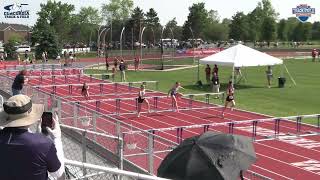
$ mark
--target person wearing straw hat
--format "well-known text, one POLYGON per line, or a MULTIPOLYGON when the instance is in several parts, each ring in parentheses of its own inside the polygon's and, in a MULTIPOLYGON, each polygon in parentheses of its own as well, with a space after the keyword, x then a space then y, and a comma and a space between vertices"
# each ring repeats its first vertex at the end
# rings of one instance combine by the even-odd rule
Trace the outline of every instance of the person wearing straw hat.
POLYGON ((62 178, 64 173, 64 160, 61 137, 61 131, 60 129, 57 114, 53 119, 54 123, 53 128, 47 127, 48 135, 49 137, 39 133, 34 133, 30 132, 29 127, 38 122, 41 118, 44 108, 44 106, 40 104, 33 104, 30 98, 25 95, 17 95, 11 97, 3 103, 3 109, 0 113, 0 126, 5 127, 0 132, 0 158, 2 162, 0 165, 0 179, 6 180, 17 179, 48 180, 48 172, 55 178, 62 178))
POLYGON ((25 77, 27 73, 27 71, 25 70, 21 70, 16 76, 12 85, 12 93, 13 97, 15 95, 21 94, 22 88, 23 90, 23 85, 28 82, 28 78, 25 77))

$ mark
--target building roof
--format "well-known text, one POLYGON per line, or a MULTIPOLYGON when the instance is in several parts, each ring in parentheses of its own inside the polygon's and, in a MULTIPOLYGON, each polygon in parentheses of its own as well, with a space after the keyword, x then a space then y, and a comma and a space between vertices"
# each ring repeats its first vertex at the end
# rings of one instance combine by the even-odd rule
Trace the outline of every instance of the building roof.
POLYGON ((25 25, 19 24, 12 24, 4 23, 0 23, 0 31, 4 31, 6 29, 10 27, 14 30, 17 31, 29 31, 29 27, 25 25))

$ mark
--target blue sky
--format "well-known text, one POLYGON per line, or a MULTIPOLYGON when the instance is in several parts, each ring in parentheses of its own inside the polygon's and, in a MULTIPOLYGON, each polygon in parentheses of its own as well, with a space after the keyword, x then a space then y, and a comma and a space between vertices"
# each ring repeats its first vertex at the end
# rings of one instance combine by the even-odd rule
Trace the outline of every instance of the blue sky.
MULTIPOLYGON (((134 0, 134 6, 138 6, 146 12, 150 8, 154 8, 158 13, 160 20, 161 24, 164 24, 173 18, 176 17, 179 25, 182 25, 187 18, 189 12, 188 8, 194 3, 201 2, 205 2, 206 6, 208 10, 212 9, 217 10, 221 18, 230 18, 238 11, 242 11, 246 13, 252 11, 260 0, 134 0)), ((36 12, 40 10, 40 3, 44 3, 48 0, 0 0, 0 22, 19 23, 23 24, 32 25, 36 22, 37 17, 36 12), (21 3, 25 3, 29 4, 27 8, 30 10, 30 18, 21 20, 22 19, 6 19, 3 14, 5 10, 3 7, 9 4, 11 4, 14 2, 21 3)), ((310 20, 311 22, 316 21, 320 21, 320 0, 271 0, 273 6, 279 14, 279 18, 293 17, 292 12, 292 8, 297 6, 299 4, 307 4, 316 9, 316 14, 311 17, 310 20)), ((62 2, 66 2, 75 5, 77 11, 84 6, 92 6, 100 9, 102 3, 107 3, 109 0, 61 0, 62 2)))

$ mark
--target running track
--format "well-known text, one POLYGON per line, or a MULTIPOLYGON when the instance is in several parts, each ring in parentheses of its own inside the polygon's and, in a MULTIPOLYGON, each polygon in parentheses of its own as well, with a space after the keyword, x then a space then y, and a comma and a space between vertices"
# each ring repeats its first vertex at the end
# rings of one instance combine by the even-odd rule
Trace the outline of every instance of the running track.
MULTIPOLYGON (((298 138, 287 137, 286 135, 291 133, 296 134, 296 123, 289 121, 281 121, 280 130, 280 140, 266 140, 265 136, 274 134, 274 122, 266 122, 258 123, 257 135, 255 143, 254 143, 258 159, 256 163, 252 166, 251 170, 273 179, 320 179, 320 157, 318 154, 320 151, 320 136, 309 136, 298 138), (309 143, 301 145, 298 140, 309 143), (313 147, 306 146, 311 143, 313 142, 313 147)), ((266 118, 266 116, 254 113, 237 110, 231 111, 227 110, 225 118, 223 119, 219 117, 222 108, 217 107, 208 109, 182 111, 178 112, 144 113, 139 119, 133 114, 115 116, 117 115, 110 115, 124 122, 131 124, 136 127, 146 130, 190 125, 222 122, 241 121, 245 120, 266 118)), ((130 92, 126 86, 122 85, 118 87, 120 93, 114 93, 112 85, 104 86, 103 94, 101 94, 99 86, 90 86, 90 94, 95 96, 91 99, 102 99, 119 97, 123 98, 128 97, 135 97, 137 92, 130 92)), ((75 90, 70 97, 67 85, 66 87, 57 88, 57 94, 66 97, 67 101, 83 101, 79 91, 75 90)), ((251 136, 251 124, 236 124, 233 133, 247 136, 251 136)), ((100 112, 106 114, 112 114, 115 109, 115 103, 111 101, 101 102, 100 112)), ((169 131, 155 131, 156 134, 169 140, 176 142, 177 138, 176 129, 169 131)), ((133 162, 142 168, 147 169, 146 157, 142 156, 127 156, 127 159, 133 162)), ((126 101, 121 103, 121 113, 135 111, 135 101, 126 101)), ((197 135, 203 132, 203 127, 184 130, 182 136, 183 139, 191 136, 197 135)), ((115 130, 105 125, 105 119, 97 118, 97 128, 114 134, 115 130)), ((158 109, 167 109, 171 107, 171 99, 167 98, 162 98, 158 103, 158 109)), ((46 78, 40 83, 40 79, 30 79, 30 85, 40 85, 38 84, 48 85, 53 83, 51 78, 46 78)), ((166 154, 161 152, 160 154, 155 155, 154 165, 155 173, 157 168, 166 154)), ((228 127, 224 125, 219 126, 209 127, 209 130, 225 132, 228 132, 228 127)), ((146 147, 145 137, 136 135, 135 139, 140 147, 146 147)), ((307 131, 320 132, 317 128, 309 126, 303 125, 301 130, 304 135, 307 131)), ((180 106, 184 107, 188 106, 189 101, 185 99, 179 99, 180 106)), ((89 108, 95 109, 94 103, 81 102, 81 104, 89 108)), ((55 84, 65 84, 65 78, 56 78, 55 84)), ((133 153, 140 153, 135 150, 125 149, 125 155, 129 155, 133 153)), ((165 95, 157 92, 149 92, 148 96, 165 95)), ((76 78, 70 78, 67 83, 79 83, 76 78)), ((85 82, 89 82, 89 77, 81 77, 80 83, 85 82)), ((194 106, 200 106, 205 103, 194 102, 194 106)), ((155 148, 162 146, 162 143, 155 143, 155 148)), ((42 90, 51 92, 51 88, 43 88, 42 90)), ((73 111, 70 109, 61 107, 66 111, 73 111)), ((102 81, 94 79, 94 83, 102 81)), ((124 136, 128 140, 129 136, 124 136)), ((50 75, 49 71, 46 75, 50 75)), ((143 111, 147 110, 144 107, 143 111)))

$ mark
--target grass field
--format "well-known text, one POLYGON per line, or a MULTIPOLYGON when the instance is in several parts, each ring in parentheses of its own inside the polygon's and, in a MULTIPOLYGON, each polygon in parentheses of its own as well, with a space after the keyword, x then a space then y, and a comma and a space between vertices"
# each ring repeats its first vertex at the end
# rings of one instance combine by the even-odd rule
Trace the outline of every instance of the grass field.
MULTIPOLYGON (((289 59, 284 61, 284 62, 297 84, 298 85, 294 86, 285 70, 282 66, 275 66, 273 69, 274 76, 272 89, 267 88, 265 71, 267 67, 255 67, 242 69, 242 72, 247 80, 246 82, 242 81, 235 86, 236 90, 235 92, 236 104, 238 108, 270 115, 275 116, 283 116, 309 114, 319 113, 320 91, 320 73, 318 72, 320 68, 320 62, 313 63, 309 58, 307 62, 300 60, 289 59), (278 78, 282 71, 287 81, 284 88, 278 88, 278 78)), ((205 81, 204 66, 200 66, 200 79, 204 84, 203 88, 195 85, 197 80, 197 68, 195 68, 166 72, 144 72, 126 71, 127 81, 155 80, 160 82, 159 86, 159 90, 166 93, 169 89, 176 81, 180 81, 185 89, 180 92, 184 94, 191 93, 201 93, 210 92, 210 88, 205 81)), ((225 91, 227 83, 231 74, 231 68, 225 67, 219 67, 219 71, 221 86, 221 91, 225 91)), ((86 73, 93 73, 106 72, 101 70, 87 70, 86 73)), ((185 59, 185 63, 191 63, 190 59, 185 59)), ((118 73, 116 76, 116 81, 118 81, 120 76, 118 73)), ((179 64, 183 63, 181 60, 179 64)))

